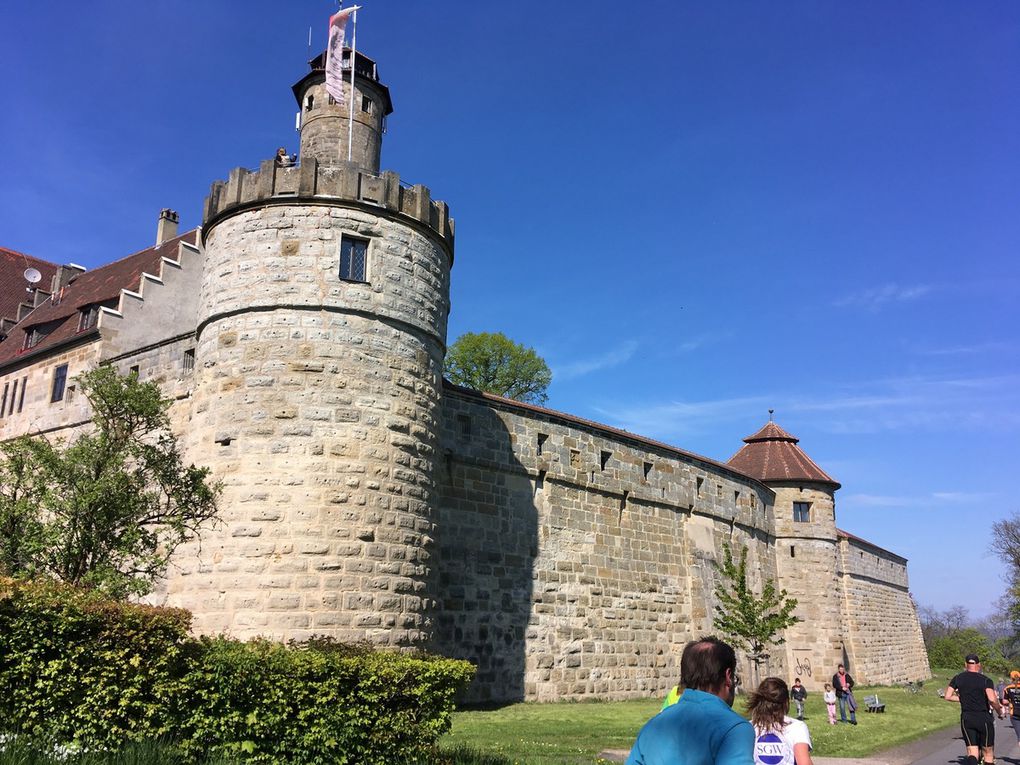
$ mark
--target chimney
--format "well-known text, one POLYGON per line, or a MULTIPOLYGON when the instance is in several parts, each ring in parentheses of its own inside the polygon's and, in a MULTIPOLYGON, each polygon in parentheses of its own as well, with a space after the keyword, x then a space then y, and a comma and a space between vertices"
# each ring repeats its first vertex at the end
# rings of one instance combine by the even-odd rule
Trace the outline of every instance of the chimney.
POLYGON ((156 242, 157 246, 177 236, 179 217, 178 213, 168 208, 164 208, 160 212, 157 231, 156 242))

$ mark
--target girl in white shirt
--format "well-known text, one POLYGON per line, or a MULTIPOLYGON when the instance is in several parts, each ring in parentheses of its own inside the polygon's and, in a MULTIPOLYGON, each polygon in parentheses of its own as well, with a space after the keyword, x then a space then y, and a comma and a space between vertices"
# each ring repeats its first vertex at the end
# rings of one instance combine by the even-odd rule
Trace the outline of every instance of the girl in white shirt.
POLYGON ((751 693, 748 702, 748 710, 755 733, 754 762, 758 765, 812 765, 810 733, 805 723, 788 716, 790 698, 788 686, 782 679, 773 677, 763 680, 756 691, 751 693))
POLYGON ((827 708, 829 719, 829 725, 836 725, 836 712, 837 696, 833 688, 829 683, 824 683, 824 693, 823 698, 827 708))

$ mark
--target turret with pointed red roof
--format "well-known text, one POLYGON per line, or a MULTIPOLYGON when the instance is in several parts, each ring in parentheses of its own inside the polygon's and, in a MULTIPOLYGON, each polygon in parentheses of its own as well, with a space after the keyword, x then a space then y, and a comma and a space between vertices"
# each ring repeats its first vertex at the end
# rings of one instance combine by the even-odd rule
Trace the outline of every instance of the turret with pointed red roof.
POLYGON ((785 652, 787 665, 811 688, 817 688, 839 663, 844 663, 845 636, 838 573, 839 551, 835 515, 834 492, 841 487, 799 447, 799 439, 770 419, 760 430, 744 439, 744 446, 726 463, 731 467, 760 480, 776 493, 773 510, 778 585, 800 602, 795 614, 803 620, 786 631, 786 643, 778 648, 785 652))

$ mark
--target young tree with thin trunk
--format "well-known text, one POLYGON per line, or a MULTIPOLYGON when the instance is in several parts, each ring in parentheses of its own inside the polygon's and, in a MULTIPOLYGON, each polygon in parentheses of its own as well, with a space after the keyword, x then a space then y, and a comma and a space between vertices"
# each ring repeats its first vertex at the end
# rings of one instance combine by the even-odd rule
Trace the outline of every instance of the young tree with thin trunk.
POLYGON ((114 597, 145 594, 165 571, 174 550, 215 518, 220 487, 210 479, 208 469, 186 464, 170 427, 168 412, 171 403, 153 383, 140 383, 135 375, 120 376, 111 367, 103 366, 78 377, 79 387, 93 408, 92 427, 67 444, 29 435, 0 444, 0 573, 23 577, 49 577, 79 586, 98 589, 114 597))
POLYGON ((756 688, 759 681, 760 665, 768 660, 770 647, 784 643, 785 639, 778 635, 781 631, 802 620, 792 614, 798 603, 796 599, 787 597, 787 590, 778 590, 774 580, 764 579, 760 596, 754 593, 747 581, 747 566, 748 548, 743 545, 739 561, 735 561, 729 545, 724 543, 724 562, 717 566, 722 578, 715 586, 716 605, 713 626, 729 638, 735 647, 745 652, 753 667, 753 683, 756 688))

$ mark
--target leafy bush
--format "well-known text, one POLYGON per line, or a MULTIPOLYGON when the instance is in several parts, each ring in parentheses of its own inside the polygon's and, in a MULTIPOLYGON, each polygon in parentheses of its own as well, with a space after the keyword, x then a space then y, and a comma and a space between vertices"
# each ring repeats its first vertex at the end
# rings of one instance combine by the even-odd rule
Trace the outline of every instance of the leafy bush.
POLYGON ((454 696, 470 681, 474 668, 466 662, 419 656, 302 647, 290 647, 262 640, 243 643, 222 638, 203 638, 193 669, 185 679, 180 716, 186 750, 197 754, 212 749, 243 756, 247 762, 356 763, 414 762, 415 753, 434 742, 450 728, 454 696))
POLYGON ((157 737, 169 732, 171 724, 164 702, 176 694, 177 679, 184 673, 183 653, 191 618, 187 611, 111 602, 91 593, 53 582, 23 583, 0 578, 0 685, 0 726, 9 732, 51 737, 62 742, 117 749, 126 741, 157 737))
POLYGON ((262 640, 246 643, 221 637, 189 639, 190 615, 185 611, 115 603, 63 585, 0 580, 0 685, 0 729, 111 752, 120 750, 126 742, 161 738, 171 740, 185 757, 195 762, 211 753, 254 763, 376 763, 413 762, 450 727, 454 697, 468 684, 475 669, 466 662, 419 655, 372 652, 367 646, 343 644, 320 638, 301 644, 285 645, 262 640))

